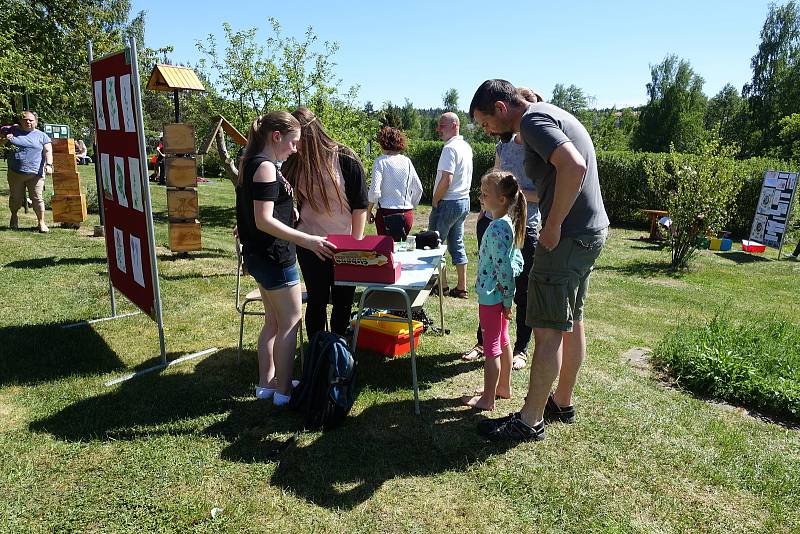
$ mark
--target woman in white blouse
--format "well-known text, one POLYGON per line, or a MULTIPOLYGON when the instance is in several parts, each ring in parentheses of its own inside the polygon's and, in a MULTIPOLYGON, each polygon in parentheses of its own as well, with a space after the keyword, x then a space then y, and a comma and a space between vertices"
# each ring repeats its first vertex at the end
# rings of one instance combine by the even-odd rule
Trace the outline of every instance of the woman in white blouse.
POLYGON ((422 184, 410 159, 400 153, 406 148, 407 141, 405 136, 398 128, 384 127, 378 132, 378 140, 383 152, 374 162, 371 186, 368 193, 368 222, 375 223, 378 235, 388 235, 385 219, 392 215, 402 215, 405 238, 413 227, 413 211, 421 199, 422 191, 422 184), (377 205, 377 212, 373 215, 373 207, 377 205))

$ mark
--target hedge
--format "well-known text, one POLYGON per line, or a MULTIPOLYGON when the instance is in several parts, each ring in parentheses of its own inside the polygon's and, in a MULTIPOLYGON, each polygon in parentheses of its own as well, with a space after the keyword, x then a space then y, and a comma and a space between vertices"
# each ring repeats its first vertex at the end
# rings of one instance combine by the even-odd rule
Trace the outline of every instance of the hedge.
MULTIPOLYGON (((613 224, 624 226, 643 226, 647 223, 646 216, 639 210, 660 208, 648 186, 645 165, 646 160, 667 158, 668 154, 619 151, 600 151, 597 155, 598 169, 606 211, 613 224)), ((734 209, 726 229, 732 232, 735 238, 746 236, 749 232, 760 192, 764 170, 799 170, 790 162, 773 158, 752 158, 736 161, 736 177, 745 183, 737 198, 734 209)), ((423 201, 430 202, 437 163, 444 143, 435 141, 416 141, 409 144, 407 155, 411 158, 423 184, 423 201)), ((474 143, 473 177, 470 197, 473 209, 478 209, 479 181, 481 176, 494 165, 495 145, 488 143, 474 143)), ((683 153, 680 158, 689 163, 698 156, 683 153)))
MULTIPOLYGON (((411 159, 423 185, 423 202, 430 203, 439 159, 444 142, 436 141, 415 141, 410 143, 405 154, 411 159)), ((495 145, 488 143, 475 143, 471 145, 473 150, 473 173, 470 194, 471 208, 476 211, 479 207, 480 181, 481 176, 494 165, 495 155, 495 145)))

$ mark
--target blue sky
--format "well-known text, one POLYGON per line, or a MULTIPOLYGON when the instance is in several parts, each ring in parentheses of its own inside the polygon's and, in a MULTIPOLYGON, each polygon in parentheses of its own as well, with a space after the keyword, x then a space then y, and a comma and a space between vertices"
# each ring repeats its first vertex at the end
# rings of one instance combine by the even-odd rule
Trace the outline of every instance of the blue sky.
POLYGON ((454 86, 459 92, 459 108, 466 109, 476 88, 484 79, 497 77, 534 88, 549 97, 555 83, 574 84, 596 98, 596 107, 637 105, 646 102, 645 84, 650 80, 650 66, 672 53, 688 61, 705 82, 704 92, 711 97, 729 82, 739 89, 751 78, 750 60, 757 50, 761 28, 768 12, 768 0, 684 0, 639 2, 631 0, 548 2, 521 2, 512 11, 512 2, 465 1, 448 3, 411 0, 397 3, 309 1, 290 2, 248 1, 213 2, 176 0, 132 0, 132 12, 147 11, 147 46, 174 46, 173 61, 195 63, 199 57, 195 42, 213 32, 221 43, 223 21, 238 29, 259 27, 262 40, 269 36, 268 16, 278 18, 285 35, 301 38, 309 24, 321 41, 339 41, 340 49, 334 57, 343 87, 359 84, 359 102, 372 101, 376 108, 386 100, 402 105, 407 97, 419 108, 440 107, 445 90, 454 86))

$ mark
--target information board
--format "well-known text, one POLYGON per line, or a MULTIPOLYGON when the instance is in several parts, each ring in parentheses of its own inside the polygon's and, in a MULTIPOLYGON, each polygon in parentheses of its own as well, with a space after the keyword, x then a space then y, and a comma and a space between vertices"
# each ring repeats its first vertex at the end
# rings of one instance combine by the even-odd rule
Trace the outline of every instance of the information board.
POLYGON ((68 125, 53 124, 45 123, 43 126, 43 130, 51 139, 55 138, 64 139, 71 137, 70 133, 70 129, 68 125))
POLYGON ((110 279, 114 287, 160 324, 160 301, 158 297, 158 280, 146 164, 143 153, 144 141, 142 116, 136 67, 131 59, 130 48, 91 62, 92 92, 97 145, 96 164, 100 166, 100 181, 110 279))
POLYGON ((791 172, 766 171, 753 222, 751 227, 750 240, 775 248, 781 248, 785 233, 797 184, 797 173, 791 172))

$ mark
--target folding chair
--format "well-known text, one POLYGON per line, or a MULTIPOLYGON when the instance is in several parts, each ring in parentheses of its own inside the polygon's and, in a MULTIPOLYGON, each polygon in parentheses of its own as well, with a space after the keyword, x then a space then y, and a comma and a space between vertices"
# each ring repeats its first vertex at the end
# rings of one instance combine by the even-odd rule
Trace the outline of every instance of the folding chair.
MULTIPOLYGON (((259 311, 246 311, 247 305, 254 302, 261 303, 262 299, 259 289, 257 288, 247 293, 242 300, 241 293, 241 279, 244 268, 241 244, 237 236, 235 239, 235 246, 237 258, 236 284, 235 299, 236 309, 240 315, 239 339, 237 357, 237 363, 241 361, 241 357, 243 341, 244 319, 245 315, 265 315, 263 309, 259 311)), ((299 342, 301 363, 303 359, 303 321, 301 312, 299 328, 299 342)), ((302 303, 307 302, 307 293, 301 286, 302 296, 302 303)))

